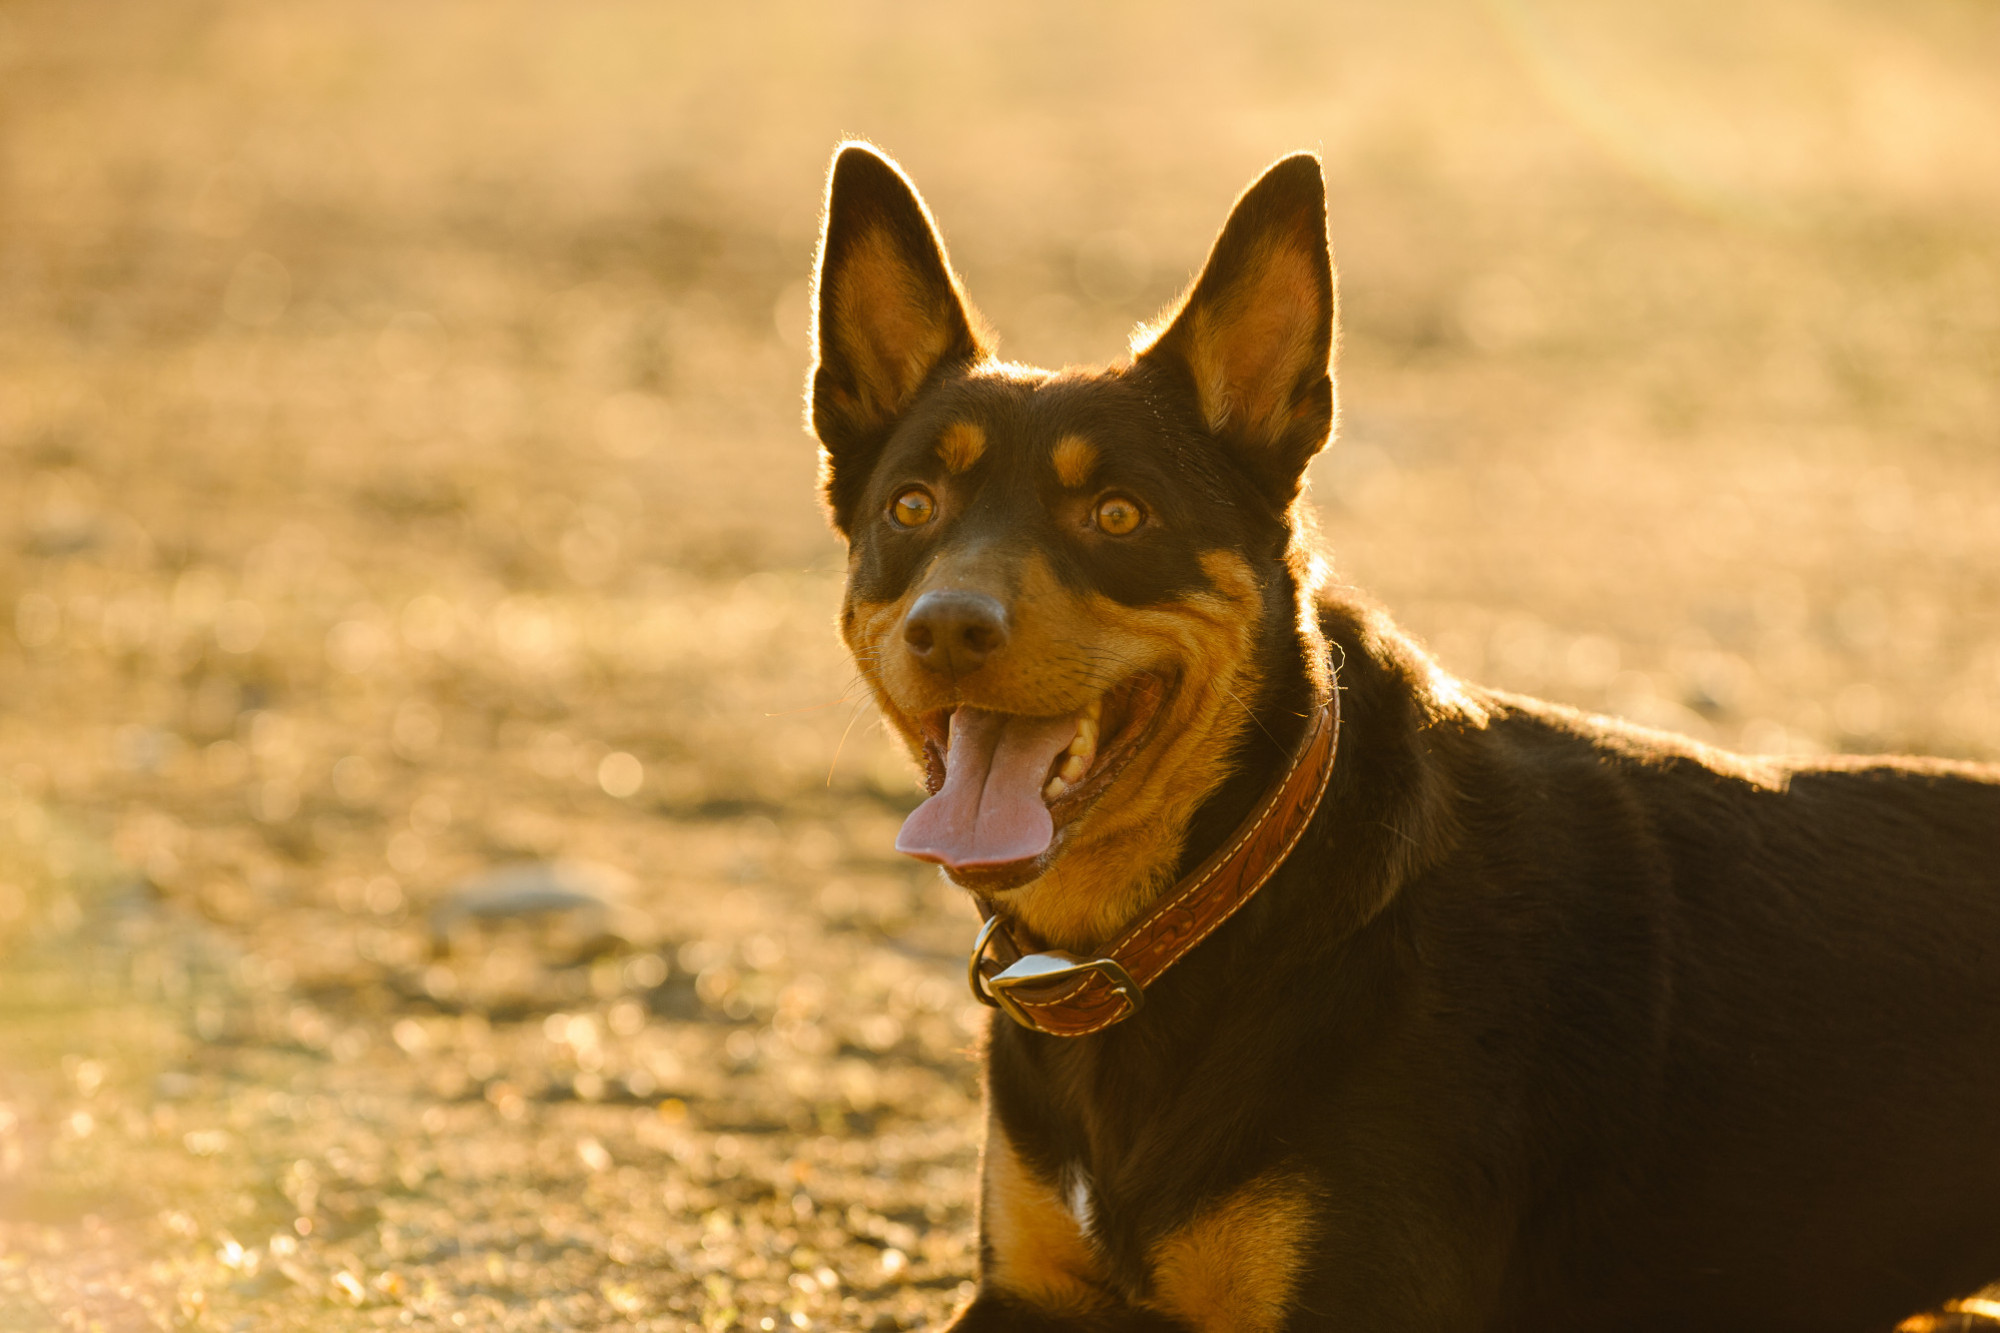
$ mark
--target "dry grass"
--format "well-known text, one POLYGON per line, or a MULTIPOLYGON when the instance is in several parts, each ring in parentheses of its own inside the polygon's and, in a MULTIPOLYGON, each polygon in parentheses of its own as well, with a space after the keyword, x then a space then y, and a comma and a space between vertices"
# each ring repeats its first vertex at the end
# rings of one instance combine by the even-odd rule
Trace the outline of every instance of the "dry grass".
POLYGON ((1335 560, 1467 674, 1755 748, 2000 752, 2000 15, 1978 3, 1320 5, 1219 15, 1193 7, 757 6, 166 2, 142 7, 18 2, 0 8, 0 580, 14 633, 0 642, 0 928, 16 940, 0 1006, 0 1321, 27 1328, 901 1326, 947 1310, 970 1271, 977 1012, 957 987, 970 909, 887 850, 913 780, 856 706, 830 625, 841 555, 818 519, 797 403, 819 172, 838 137, 866 133, 900 155, 928 191, 976 295, 1023 359, 1099 359, 1185 280, 1234 191, 1265 161, 1302 143, 1325 152, 1345 288, 1344 439, 1316 466, 1315 491, 1335 560), (427 914, 453 884, 496 863, 561 856, 629 877, 633 942, 578 964, 551 938, 507 929, 433 958, 427 914))

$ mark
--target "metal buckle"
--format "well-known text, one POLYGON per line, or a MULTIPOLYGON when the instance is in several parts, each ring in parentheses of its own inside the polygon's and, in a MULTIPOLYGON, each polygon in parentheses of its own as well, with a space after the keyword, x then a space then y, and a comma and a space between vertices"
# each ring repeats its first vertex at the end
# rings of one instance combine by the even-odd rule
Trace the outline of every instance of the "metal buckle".
POLYGON ((1009 992, 1020 987, 1058 981, 1081 974, 1094 973, 1102 976, 1113 991, 1123 996, 1129 1007, 1127 1016, 1139 1011, 1144 1002, 1144 992, 1120 963, 1110 958, 1087 960, 1065 952, 1051 951, 1025 955, 991 978, 981 975, 980 966, 991 938, 1002 922, 997 914, 984 923, 969 957, 968 983, 976 999, 991 1007, 999 1008, 1020 1025, 1035 1030, 1044 1030, 1009 992))
POLYGON ((990 1007, 998 1007, 997 1002, 986 992, 979 968, 993 934, 1001 927, 1002 919, 996 914, 985 919, 973 945, 968 962, 968 985, 975 999, 990 1007))

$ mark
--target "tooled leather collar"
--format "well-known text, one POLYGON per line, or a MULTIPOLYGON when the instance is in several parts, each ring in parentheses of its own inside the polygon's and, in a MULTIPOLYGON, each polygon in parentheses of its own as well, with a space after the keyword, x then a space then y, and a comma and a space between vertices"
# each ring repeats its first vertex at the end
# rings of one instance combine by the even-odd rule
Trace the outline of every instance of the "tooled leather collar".
POLYGON ((1289 856, 1317 811, 1334 767, 1340 720, 1337 688, 1332 688, 1314 712, 1288 770, 1220 847, 1170 890, 1097 958, 1087 959, 1059 951, 1022 950, 1005 918, 986 899, 979 902, 986 920, 970 956, 969 983, 976 998, 1003 1011, 1022 1026, 1047 1035, 1074 1037, 1097 1032, 1130 1016, 1143 1005, 1145 988, 1209 935, 1256 894, 1289 856))

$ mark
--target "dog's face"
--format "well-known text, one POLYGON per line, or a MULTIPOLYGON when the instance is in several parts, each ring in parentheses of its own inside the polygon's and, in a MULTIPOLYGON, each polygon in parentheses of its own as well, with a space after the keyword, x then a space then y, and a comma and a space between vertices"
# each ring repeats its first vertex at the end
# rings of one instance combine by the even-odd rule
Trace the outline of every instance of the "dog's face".
POLYGON ((1303 467, 1332 430, 1334 293, 1318 164, 1307 156, 1283 160, 1243 195, 1190 294, 1115 368, 1052 372, 996 362, 958 288, 926 210, 894 165, 865 147, 847 145, 834 161, 820 260, 811 419, 822 444, 825 499, 850 552, 842 632, 883 713, 925 769, 932 796, 907 822, 897 844, 976 892, 1001 897, 1018 920, 1049 943, 1078 950, 1106 940, 1144 904, 1175 864, 1189 817, 1225 777, 1268 673, 1307 636, 1293 530, 1303 467))

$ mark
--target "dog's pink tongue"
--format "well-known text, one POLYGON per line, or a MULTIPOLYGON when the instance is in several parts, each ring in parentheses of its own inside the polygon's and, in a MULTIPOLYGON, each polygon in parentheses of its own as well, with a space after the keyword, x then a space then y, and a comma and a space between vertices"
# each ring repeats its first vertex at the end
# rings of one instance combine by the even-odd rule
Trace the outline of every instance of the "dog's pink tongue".
POLYGON ((945 779, 941 789, 908 816, 896 840, 897 851, 955 869, 1002 865, 1037 856, 1050 847, 1055 827, 1041 793, 1052 762, 1077 734, 1073 717, 1035 718, 960 707, 951 720, 945 779))

